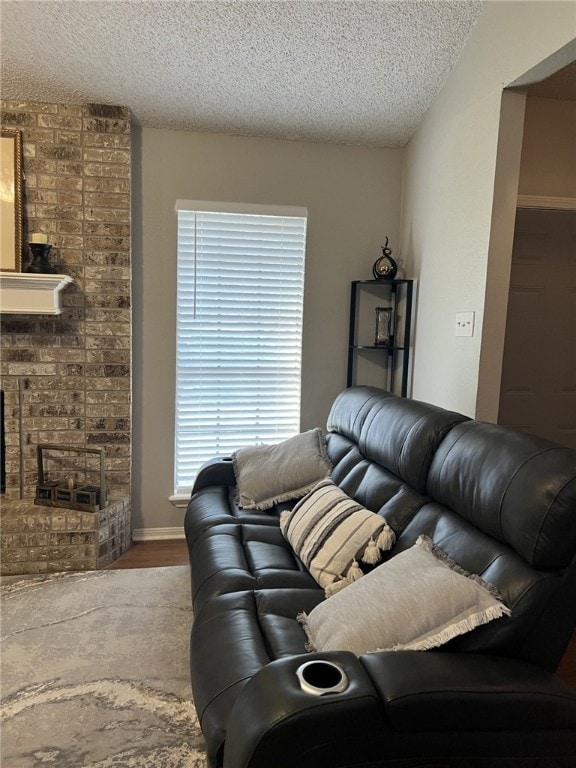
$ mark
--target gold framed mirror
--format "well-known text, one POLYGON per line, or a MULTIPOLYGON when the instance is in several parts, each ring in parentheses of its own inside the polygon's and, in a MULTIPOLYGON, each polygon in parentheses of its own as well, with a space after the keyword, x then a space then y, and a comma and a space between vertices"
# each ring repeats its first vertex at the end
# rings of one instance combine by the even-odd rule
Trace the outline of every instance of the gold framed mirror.
POLYGON ((22 139, 20 130, 2 127, 0 139, 0 271, 19 272, 22 266, 23 224, 22 213, 22 139))

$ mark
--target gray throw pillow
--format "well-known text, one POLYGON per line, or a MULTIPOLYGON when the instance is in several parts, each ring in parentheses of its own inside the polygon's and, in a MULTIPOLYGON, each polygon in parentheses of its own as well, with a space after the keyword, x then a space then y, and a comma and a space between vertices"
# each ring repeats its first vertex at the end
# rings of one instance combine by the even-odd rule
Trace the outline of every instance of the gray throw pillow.
POLYGON ((421 536, 413 547, 396 555, 353 584, 317 606, 308 615, 302 613, 296 618, 304 626, 309 642, 306 649, 313 651, 347 650, 359 655, 380 650, 424 650, 440 646, 455 637, 511 612, 499 599, 494 587, 483 582, 479 576, 467 574, 452 561, 427 537, 421 536))
POLYGON ((265 510, 280 502, 301 498, 321 480, 329 476, 332 470, 332 465, 327 455, 324 433, 320 428, 315 428, 274 445, 263 445, 243 448, 235 452, 232 457, 237 487, 237 499, 240 506, 247 509, 265 510))

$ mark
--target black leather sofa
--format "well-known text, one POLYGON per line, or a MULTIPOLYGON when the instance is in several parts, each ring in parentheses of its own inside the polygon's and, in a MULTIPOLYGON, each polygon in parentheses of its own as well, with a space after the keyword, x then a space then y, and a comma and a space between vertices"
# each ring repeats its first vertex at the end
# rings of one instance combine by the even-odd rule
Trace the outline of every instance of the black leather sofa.
POLYGON ((264 512, 239 508, 235 500, 233 463, 227 458, 208 462, 198 476, 186 514, 185 527, 190 556, 194 619, 191 638, 191 672, 194 700, 212 766, 228 768, 498 768, 574 768, 576 764, 576 692, 561 684, 553 674, 573 633, 576 620, 576 453, 541 439, 372 388, 358 386, 342 392, 334 402, 327 425, 327 451, 333 464, 332 479, 348 494, 370 510, 384 516, 398 537, 389 559, 410 548, 422 533, 429 537, 463 568, 496 586, 511 613, 428 651, 380 651, 359 657, 347 651, 306 652, 306 636, 296 617, 327 598, 285 541, 278 524, 280 512, 294 505, 286 502, 264 512), (318 661, 310 667, 310 687, 301 683, 303 663, 318 661), (343 690, 335 686, 339 669, 344 671, 343 690))

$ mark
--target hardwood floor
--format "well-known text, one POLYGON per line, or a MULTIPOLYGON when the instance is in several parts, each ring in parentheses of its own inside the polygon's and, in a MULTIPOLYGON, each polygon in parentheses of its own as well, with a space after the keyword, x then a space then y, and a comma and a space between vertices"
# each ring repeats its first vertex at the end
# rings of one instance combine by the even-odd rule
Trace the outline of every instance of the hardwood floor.
POLYGON ((558 677, 571 687, 576 690, 576 632, 575 632, 570 643, 558 668, 556 673, 558 677))
POLYGON ((160 541, 134 542, 129 550, 117 560, 109 566, 109 569, 120 569, 143 568, 189 565, 188 552, 185 540, 163 540, 160 541))
MULTIPOLYGON (((189 565, 188 552, 185 540, 168 540, 164 541, 135 542, 129 550, 109 567, 114 569, 160 567, 179 565, 189 565)), ((576 632, 557 670, 557 677, 576 690, 576 632)))

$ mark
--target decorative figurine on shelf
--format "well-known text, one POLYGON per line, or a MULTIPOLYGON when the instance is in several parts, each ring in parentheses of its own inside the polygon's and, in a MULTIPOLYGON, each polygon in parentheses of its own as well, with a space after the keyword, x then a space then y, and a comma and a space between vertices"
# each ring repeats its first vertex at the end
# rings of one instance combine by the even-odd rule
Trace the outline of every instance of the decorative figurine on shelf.
POLYGON ((386 241, 384 246, 381 246, 382 250, 382 254, 373 265, 373 272, 374 278, 378 279, 393 280, 397 274, 398 266, 395 260, 391 257, 392 249, 388 248, 389 237, 386 237, 386 241))
POLYGON ((52 246, 47 241, 47 235, 43 233, 33 233, 28 244, 30 250, 32 254, 32 262, 23 270, 27 273, 42 274, 54 274, 58 272, 48 261, 48 255, 52 246))

